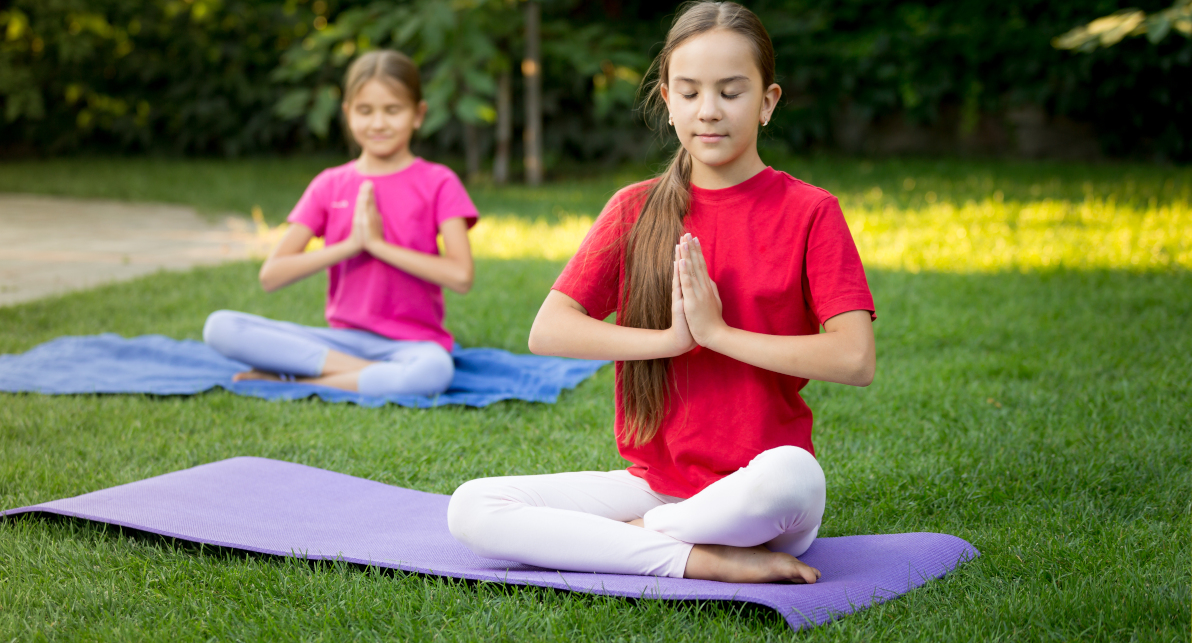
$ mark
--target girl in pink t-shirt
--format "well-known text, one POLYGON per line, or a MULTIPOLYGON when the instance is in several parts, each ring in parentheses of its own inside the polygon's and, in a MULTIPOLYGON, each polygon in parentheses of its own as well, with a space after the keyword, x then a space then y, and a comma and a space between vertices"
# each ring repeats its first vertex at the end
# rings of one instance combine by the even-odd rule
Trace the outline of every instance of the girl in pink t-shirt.
POLYGON ((218 311, 209 316, 204 328, 204 341, 226 356, 253 367, 235 378, 299 381, 380 396, 409 394, 432 395, 444 392, 453 379, 452 336, 443 326, 444 306, 441 287, 465 294, 472 285, 473 265, 467 231, 477 221, 477 211, 456 175, 449 168, 414 157, 408 144, 426 115, 418 70, 409 58, 395 51, 375 51, 360 56, 348 69, 342 106, 349 132, 362 151, 357 160, 321 172, 311 183, 288 218, 290 228, 260 270, 260 282, 270 292, 327 268, 329 277, 326 318, 330 328, 312 328, 232 311, 218 311), (304 252, 313 237, 324 237, 324 249, 304 252), (437 235, 443 236, 444 254, 438 253, 437 235))
POLYGON ((655 63, 659 78, 649 94, 666 112, 682 146, 668 169, 658 179, 626 188, 613 197, 544 302, 529 336, 533 353, 617 360, 616 436, 622 456, 633 464, 628 470, 491 478, 467 482, 453 493, 447 520, 453 535, 479 555, 555 569, 696 578, 733 582, 816 582, 819 571, 797 560, 816 538, 825 509, 825 479, 811 445, 812 414, 798 392, 811 379, 866 386, 874 375, 873 303, 860 259, 835 197, 764 165, 757 152, 758 128, 767 124, 780 96, 771 41, 756 16, 734 2, 691 4, 676 20, 655 63), (616 324, 601 321, 616 311, 616 324))

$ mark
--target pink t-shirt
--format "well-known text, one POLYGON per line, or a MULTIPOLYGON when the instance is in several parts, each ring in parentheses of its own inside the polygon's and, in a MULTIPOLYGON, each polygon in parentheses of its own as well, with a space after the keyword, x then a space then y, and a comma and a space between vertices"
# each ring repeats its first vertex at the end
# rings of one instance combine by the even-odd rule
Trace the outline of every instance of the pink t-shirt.
MULTIPOLYGON (((329 245, 341 242, 350 237, 357 193, 365 180, 373 181, 376 203, 384 224, 384 238, 388 243, 429 254, 439 255, 436 239, 442 222, 452 218, 466 218, 469 229, 477 221, 478 212, 458 177, 448 167, 418 158, 407 168, 390 174, 371 176, 359 174, 353 162, 324 170, 313 180, 288 217, 288 221, 304 225, 329 245)), ((325 316, 330 327, 361 329, 394 339, 435 341, 450 352, 454 338, 443 326, 444 306, 441 287, 388 265, 364 252, 328 268, 329 280, 325 316)))

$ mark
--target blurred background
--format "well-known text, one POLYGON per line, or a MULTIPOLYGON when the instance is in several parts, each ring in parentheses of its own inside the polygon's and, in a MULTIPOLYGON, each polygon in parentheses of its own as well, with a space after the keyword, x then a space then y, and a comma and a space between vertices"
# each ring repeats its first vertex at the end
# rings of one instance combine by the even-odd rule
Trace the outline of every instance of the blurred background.
MULTIPOLYGON (((455 169, 485 217, 471 233, 478 258, 565 261, 614 190, 656 173, 676 142, 642 117, 638 91, 679 5, 622 0, 11 0, 0 12, 0 194, 0 305, 155 270, 260 257, 284 230, 285 217, 315 173, 349 159, 340 113, 342 76, 355 55, 373 48, 394 48, 410 54, 422 68, 428 115, 414 152, 455 169), (167 216, 155 203, 190 208, 167 216)), ((760 15, 774 41, 783 100, 759 142, 764 162, 837 194, 868 268, 910 271, 980 272, 1052 268, 1155 270, 1192 269, 1192 0, 1142 0, 1127 7, 1112 0, 953 0, 929 3, 870 0, 760 0, 746 4, 760 15)))
MULTIPOLYGON (((79 154, 229 157, 347 151, 338 126, 339 83, 353 55, 374 47, 396 48, 413 56, 422 66, 431 113, 418 152, 439 159, 451 159, 468 176, 522 179, 525 159, 539 154, 547 178, 580 164, 608 166, 662 156, 663 146, 634 109, 637 86, 673 17, 677 3, 624 0, 408 0, 9 0, 0 12, 0 154, 11 159, 79 154), (532 129, 541 112, 541 151, 524 147, 525 132, 532 129)), ((954 0, 930 3, 871 0, 762 0, 746 4, 762 18, 774 40, 784 99, 762 145, 778 155, 833 151, 856 155, 913 155, 1080 159, 1126 158, 1167 162, 1192 161, 1192 6, 1183 0, 1131 0, 1129 11, 1115 0, 954 0)))

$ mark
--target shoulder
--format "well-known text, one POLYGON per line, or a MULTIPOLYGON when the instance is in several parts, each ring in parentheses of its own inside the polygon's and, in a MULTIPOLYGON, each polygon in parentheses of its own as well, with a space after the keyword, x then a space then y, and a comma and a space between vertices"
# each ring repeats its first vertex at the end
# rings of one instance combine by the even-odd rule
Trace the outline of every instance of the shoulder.
POLYGON ((827 190, 818 186, 812 185, 792 176, 786 172, 775 170, 774 184, 779 188, 777 191, 787 206, 804 207, 810 210, 816 210, 825 205, 838 203, 836 197, 827 190))
POLYGON ((601 214, 601 218, 614 219, 621 223, 632 223, 638 216, 651 187, 658 179, 653 178, 632 184, 616 191, 609 200, 601 214))
POLYGON ((440 187, 444 185, 463 186, 462 180, 449 166, 419 158, 412 167, 411 178, 421 183, 440 187))
POLYGON ((312 180, 309 188, 318 190, 331 189, 337 187, 353 180, 357 176, 352 160, 344 164, 324 169, 317 175, 312 180))

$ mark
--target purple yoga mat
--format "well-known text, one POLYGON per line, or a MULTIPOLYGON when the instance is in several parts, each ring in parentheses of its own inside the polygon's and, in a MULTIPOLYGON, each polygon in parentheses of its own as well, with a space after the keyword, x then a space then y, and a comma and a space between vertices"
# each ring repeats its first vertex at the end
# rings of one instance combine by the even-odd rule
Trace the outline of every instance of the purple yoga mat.
POLYGON ((552 571, 512 562, 478 557, 450 535, 446 520, 447 496, 410 490, 303 465, 255 457, 237 457, 74 497, 2 512, 6 516, 29 512, 47 512, 133 528, 179 539, 275 555, 331 559, 457 578, 551 587, 565 590, 638 598, 685 600, 730 600, 757 603, 777 610, 795 630, 809 627, 895 597, 944 574, 980 553, 966 541, 947 534, 919 533, 819 538, 800 559, 821 570, 822 578, 813 585, 766 584, 756 585, 668 578, 552 571))

